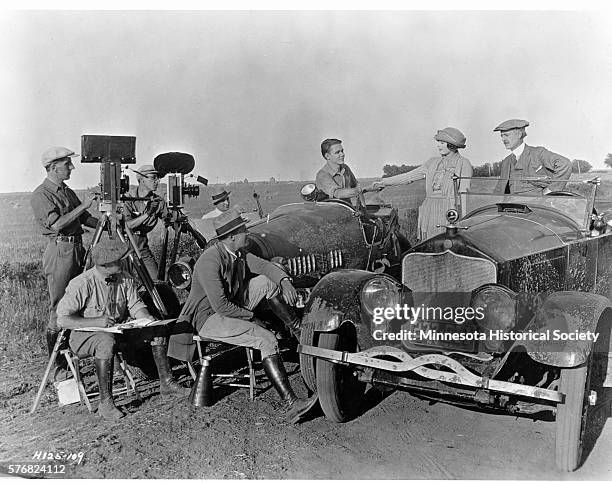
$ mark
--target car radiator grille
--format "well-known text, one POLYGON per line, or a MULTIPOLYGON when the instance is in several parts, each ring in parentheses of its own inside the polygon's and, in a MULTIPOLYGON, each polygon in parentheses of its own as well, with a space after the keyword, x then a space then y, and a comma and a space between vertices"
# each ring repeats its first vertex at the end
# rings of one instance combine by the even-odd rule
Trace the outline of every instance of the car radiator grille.
POLYGON ((470 257, 456 254, 450 251, 446 251, 442 253, 412 253, 405 256, 402 263, 402 283, 416 293, 464 292, 470 292, 483 284, 496 282, 496 267, 494 263, 486 259, 470 257))
POLYGON ((292 277, 316 273, 326 273, 334 269, 341 268, 346 264, 341 250, 333 250, 325 254, 312 254, 293 257, 286 260, 285 264, 292 277))

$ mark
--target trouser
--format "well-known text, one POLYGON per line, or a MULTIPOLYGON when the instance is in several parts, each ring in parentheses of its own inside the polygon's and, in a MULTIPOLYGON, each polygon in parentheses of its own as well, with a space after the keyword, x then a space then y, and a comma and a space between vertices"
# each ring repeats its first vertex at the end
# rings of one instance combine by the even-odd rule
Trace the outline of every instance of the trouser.
MULTIPOLYGON (((92 356, 98 359, 109 359, 113 357, 115 348, 118 342, 116 334, 107 332, 89 332, 73 330, 70 332, 69 345, 72 351, 80 357, 92 356)), ((163 325, 138 330, 134 329, 127 331, 125 335, 120 335, 122 343, 130 344, 130 340, 143 340, 153 345, 166 345, 166 329, 163 325)))
MULTIPOLYGON (((228 317, 218 313, 213 313, 206 321, 200 330, 199 335, 233 345, 255 348, 261 351, 262 359, 278 353, 278 341, 273 333, 251 321, 228 317)), ((279 293, 278 286, 266 276, 260 275, 250 280, 245 297, 245 308, 252 311, 264 297, 272 298, 279 293)))
POLYGON ((69 281, 82 272, 82 263, 85 253, 82 244, 62 241, 51 239, 47 245, 42 259, 43 271, 47 280, 48 289, 50 297, 49 318, 47 330, 58 331, 56 310, 57 305, 64 294, 69 281))
POLYGON ((148 240, 147 235, 141 235, 134 232, 134 236, 136 241, 136 245, 141 255, 144 264, 149 274, 153 280, 157 280, 158 270, 158 265, 150 248, 148 240))

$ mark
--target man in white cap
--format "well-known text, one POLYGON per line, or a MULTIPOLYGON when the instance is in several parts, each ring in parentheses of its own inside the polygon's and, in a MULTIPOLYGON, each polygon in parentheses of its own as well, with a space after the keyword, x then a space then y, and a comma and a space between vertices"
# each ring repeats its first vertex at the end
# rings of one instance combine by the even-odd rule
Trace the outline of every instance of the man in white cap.
POLYGON ((178 321, 191 323, 202 336, 230 344, 255 348, 261 352, 262 362, 266 375, 287 406, 287 417, 291 423, 298 423, 316 402, 316 396, 308 399, 298 398, 292 390, 279 351, 278 343, 274 334, 257 323, 253 311, 260 301, 266 298, 269 306, 281 319, 298 339, 301 321, 287 305, 295 305, 297 294, 289 276, 279 267, 247 251, 248 244, 246 222, 233 208, 213 220, 218 242, 204 251, 195 265, 191 290, 178 321), (259 275, 248 280, 248 273, 259 275))
POLYGON ((224 190, 220 192, 212 195, 212 202, 215 208, 202 216, 202 219, 210 219, 215 218, 225 212, 229 210, 230 206, 230 201, 229 196, 231 192, 224 190))
MULTIPOLYGON (((137 294, 137 285, 130 275, 122 271, 122 259, 129 253, 129 246, 117 238, 111 239, 104 237, 92 248, 92 260, 95 265, 71 281, 57 308, 59 326, 71 330, 69 344, 74 353, 80 356, 94 356, 99 385, 100 401, 97 413, 108 419, 118 419, 124 415, 114 404, 112 393, 113 361, 116 335, 109 332, 91 332, 74 330, 89 327, 109 327, 126 321, 128 317, 153 319, 146 306, 137 294)), ((161 396, 186 396, 189 391, 174 380, 167 356, 167 336, 165 326, 156 326, 140 330, 140 336, 150 344, 153 357, 159 374, 161 396)))
POLYGON ((151 165, 143 165, 134 170, 137 174, 138 186, 131 186, 125 197, 147 198, 147 200, 126 201, 124 207, 124 213, 127 225, 134 233, 136 240, 136 245, 141 254, 144 263, 152 279, 156 280, 158 273, 158 265, 149 246, 148 233, 152 231, 160 218, 166 217, 168 213, 166 202, 163 198, 155 194, 159 184, 159 172, 151 165))
POLYGON ((502 160, 500 178, 493 193, 502 194, 521 194, 535 196, 545 195, 550 192, 563 190, 571 174, 572 169, 570 160, 541 146, 535 147, 529 146, 524 143, 524 139, 527 135, 525 129, 529 125, 529 121, 518 119, 510 119, 497 126, 494 131, 499 131, 504 145, 512 153, 502 160), (532 180, 523 180, 523 178, 532 178, 532 180), (533 180, 533 178, 542 178, 542 180, 533 180))
MULTIPOLYGON (((81 272, 85 251, 82 244, 83 224, 95 228, 98 220, 87 211, 92 205, 96 196, 88 193, 81 202, 75 193, 64 183, 69 179, 74 168, 71 158, 77 156, 73 151, 64 147, 51 147, 42 154, 41 160, 47 174, 45 180, 34 191, 31 197, 31 205, 35 219, 47 241, 42 261, 43 271, 46 276, 50 298, 49 319, 47 326, 46 337, 49 354, 51 354, 59 333, 57 322, 56 308, 70 280, 81 272)), ((65 364, 59 363, 55 373, 55 378, 60 379, 67 374, 65 364)))

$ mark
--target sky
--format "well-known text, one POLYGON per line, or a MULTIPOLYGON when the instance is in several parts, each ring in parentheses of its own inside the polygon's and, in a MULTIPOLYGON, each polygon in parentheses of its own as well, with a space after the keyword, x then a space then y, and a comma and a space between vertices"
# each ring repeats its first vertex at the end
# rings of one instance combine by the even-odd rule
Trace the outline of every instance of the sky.
MULTIPOLYGON (((453 125, 467 136, 467 148, 460 152, 476 166, 501 160, 507 154, 494 127, 510 117, 529 120, 527 144, 545 146, 572 159, 584 159, 599 169, 612 147, 612 10, 414 11, 96 11, 57 10, 7 10, 0 12, 0 100, 4 117, 0 140, 3 150, 0 192, 32 191, 46 176, 39 157, 49 146, 65 146, 80 153, 81 134, 135 135, 137 164, 150 164, 156 155, 168 151, 188 152, 197 159, 194 172, 215 183, 242 180, 310 180, 323 163, 319 145, 324 138, 342 139, 347 162, 359 178, 381 176, 383 164, 420 164, 437 154, 433 137, 438 129, 453 125)), ((74 189, 98 184, 98 165, 82 165, 77 157, 70 184, 74 189)))

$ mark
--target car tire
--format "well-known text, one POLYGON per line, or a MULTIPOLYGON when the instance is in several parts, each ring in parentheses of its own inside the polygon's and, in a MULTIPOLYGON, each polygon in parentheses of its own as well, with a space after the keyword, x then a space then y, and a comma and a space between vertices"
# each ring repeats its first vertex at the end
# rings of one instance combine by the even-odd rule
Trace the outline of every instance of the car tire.
POLYGON ((579 467, 585 458, 593 448, 605 425, 610 415, 610 403, 612 392, 609 387, 605 387, 606 376, 609 370, 610 360, 608 356, 610 344, 612 311, 607 310, 600 318, 595 332, 599 334, 598 339, 592 347, 587 361, 578 367, 561 369, 558 391, 566 395, 563 403, 557 405, 556 427, 555 458, 558 469, 568 472, 573 471, 579 467), (592 394, 595 400, 589 400, 592 394))
MULTIPOLYGON (((316 385, 320 405, 327 419, 336 422, 346 422, 356 417, 361 407, 365 391, 366 384, 358 380, 353 368, 318 358, 316 362, 316 385)), ((356 343, 352 341, 350 337, 336 333, 321 333, 318 342, 318 347, 326 349, 355 352, 356 348, 356 343)))
MULTIPOLYGON (((311 356, 300 353, 299 358, 301 374, 304 381, 309 390, 316 393, 315 363, 315 358, 311 356)), ((315 339, 314 324, 308 324, 302 325, 300 339, 300 344, 305 345, 315 345, 315 339)))
POLYGON ((565 395, 565 401, 557 405, 556 426, 556 448, 555 461, 559 470, 569 472, 573 471, 580 465, 581 461, 585 423, 589 406, 587 399, 587 395, 590 357, 586 364, 572 368, 565 368, 561 370, 559 386, 559 391, 565 395))

